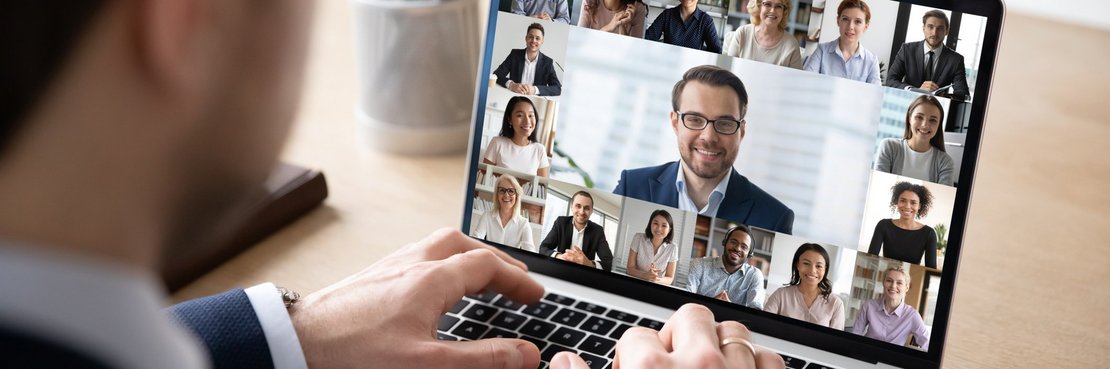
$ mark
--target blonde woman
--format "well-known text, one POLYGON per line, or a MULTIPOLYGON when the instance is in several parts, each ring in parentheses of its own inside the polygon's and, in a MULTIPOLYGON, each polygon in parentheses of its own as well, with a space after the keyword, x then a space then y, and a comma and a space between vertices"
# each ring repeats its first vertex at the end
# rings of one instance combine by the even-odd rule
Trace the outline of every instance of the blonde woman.
POLYGON ((516 178, 507 174, 502 174, 496 182, 494 193, 494 205, 492 210, 485 213, 478 220, 473 235, 477 238, 533 252, 537 251, 533 238, 531 223, 521 215, 521 204, 522 188, 516 178))
POLYGON ((923 350, 927 351, 929 340, 926 327, 921 316, 915 309, 904 302, 911 278, 907 272, 898 266, 892 266, 885 271, 883 283, 883 294, 882 298, 867 301, 863 303, 856 320, 851 329, 853 333, 889 343, 905 346, 910 336, 914 337, 915 343, 923 350))
POLYGON ((795 38, 787 34, 786 29, 789 22, 788 17, 792 8, 791 1, 785 0, 750 0, 748 4, 748 10, 752 17, 752 23, 742 26, 734 32, 731 38, 725 46, 725 54, 746 59, 798 69, 802 69, 803 65, 800 45, 795 38))

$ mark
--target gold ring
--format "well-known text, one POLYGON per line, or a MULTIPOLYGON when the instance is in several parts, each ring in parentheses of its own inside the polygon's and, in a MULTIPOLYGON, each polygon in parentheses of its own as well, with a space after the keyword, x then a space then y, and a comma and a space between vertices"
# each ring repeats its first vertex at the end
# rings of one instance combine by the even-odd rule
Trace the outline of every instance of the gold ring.
POLYGON ((756 353, 754 346, 747 340, 743 338, 737 337, 730 337, 722 340, 721 339, 720 346, 723 349, 726 345, 733 344, 740 344, 747 348, 751 353, 755 357, 756 353))

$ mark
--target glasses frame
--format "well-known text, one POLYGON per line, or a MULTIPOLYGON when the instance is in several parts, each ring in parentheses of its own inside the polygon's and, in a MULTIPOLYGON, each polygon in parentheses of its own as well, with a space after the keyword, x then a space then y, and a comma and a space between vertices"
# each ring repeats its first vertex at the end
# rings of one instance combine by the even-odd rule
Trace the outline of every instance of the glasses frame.
POLYGON ((685 128, 693 130, 703 130, 710 125, 714 126, 714 131, 723 135, 732 135, 737 133, 746 123, 745 119, 738 120, 731 118, 726 118, 710 119, 699 113, 689 112, 681 112, 675 111, 683 125, 685 128), (692 127, 686 122, 685 117, 687 116, 694 116, 705 120, 706 124, 701 127, 692 127), (720 127, 716 123, 720 121, 737 122, 736 129, 730 132, 722 131, 720 127))

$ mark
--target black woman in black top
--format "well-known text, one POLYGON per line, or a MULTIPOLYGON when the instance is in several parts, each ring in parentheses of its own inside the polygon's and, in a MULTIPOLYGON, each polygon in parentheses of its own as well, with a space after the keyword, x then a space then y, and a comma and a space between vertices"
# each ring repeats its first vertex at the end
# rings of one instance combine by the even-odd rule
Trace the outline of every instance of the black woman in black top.
POLYGON ((917 264, 921 263, 923 255, 925 267, 936 268, 937 246, 937 236, 934 229, 916 220, 926 216, 932 204, 933 196, 926 187, 905 182, 898 182, 892 189, 892 195, 890 205, 900 216, 896 219, 883 219, 876 224, 874 233, 869 246, 868 252, 874 254, 880 254, 885 257, 917 264))

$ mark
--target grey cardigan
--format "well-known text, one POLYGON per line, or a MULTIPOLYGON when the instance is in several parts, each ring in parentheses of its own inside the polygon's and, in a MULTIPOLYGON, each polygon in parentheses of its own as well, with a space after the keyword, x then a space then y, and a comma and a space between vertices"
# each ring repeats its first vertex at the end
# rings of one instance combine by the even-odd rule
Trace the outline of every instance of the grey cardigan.
MULTIPOLYGON (((883 172, 901 175, 903 168, 905 139, 892 138, 888 138, 881 141, 876 154, 876 160, 874 164, 874 169, 883 172)), ((945 152, 935 148, 932 152, 932 160, 933 168, 928 178, 917 178, 924 180, 949 186, 953 186, 955 180, 954 163, 950 156, 945 152)))

